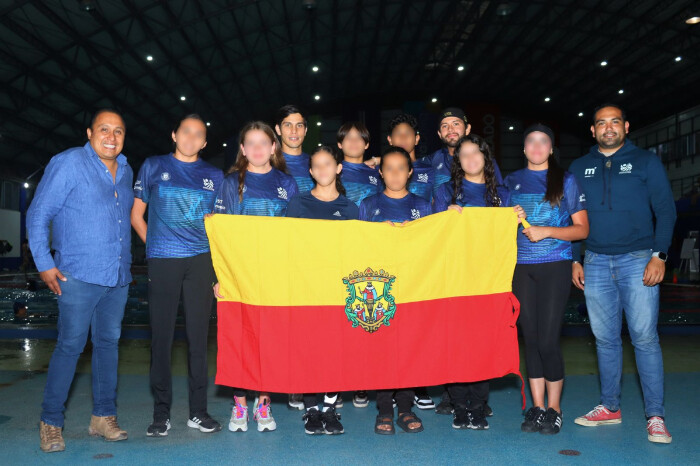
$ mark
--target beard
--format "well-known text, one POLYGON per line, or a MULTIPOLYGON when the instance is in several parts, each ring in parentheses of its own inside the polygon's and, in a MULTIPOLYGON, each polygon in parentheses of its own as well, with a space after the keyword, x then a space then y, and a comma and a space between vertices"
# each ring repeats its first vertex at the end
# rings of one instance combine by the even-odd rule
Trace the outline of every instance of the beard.
POLYGON ((445 138, 441 138, 441 140, 446 146, 454 148, 456 147, 460 137, 458 137, 454 139, 450 139, 447 137, 443 137, 445 138))
POLYGON ((601 147, 606 148, 613 148, 621 146, 625 142, 625 137, 624 133, 618 133, 615 137, 609 138, 604 137, 603 135, 597 136, 596 140, 601 147))

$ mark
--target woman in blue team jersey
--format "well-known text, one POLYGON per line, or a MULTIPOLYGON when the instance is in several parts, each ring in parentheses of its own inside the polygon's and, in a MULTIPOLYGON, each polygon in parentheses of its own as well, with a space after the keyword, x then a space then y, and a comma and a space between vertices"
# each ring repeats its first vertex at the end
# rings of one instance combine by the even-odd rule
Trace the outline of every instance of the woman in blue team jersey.
MULTIPOLYGON (((435 211, 442 211, 452 209, 462 212, 462 207, 501 207, 509 205, 510 195, 506 188, 497 184, 491 149, 488 143, 479 135, 470 134, 460 138, 456 143, 454 160, 451 169, 451 181, 443 184, 437 189, 435 196, 435 211)), ((492 415, 492 410, 488 405, 489 381, 468 383, 457 383, 448 385, 447 390, 454 409, 452 426, 456 429, 471 429, 482 430, 490 428, 486 417, 492 415)), ((523 209, 518 205, 513 208, 521 219, 525 217, 523 209)))
MULTIPOLYGON (((216 201, 215 212, 236 215, 285 216, 289 201, 298 191, 296 183, 292 176, 285 173, 286 167, 279 143, 271 127, 262 122, 256 121, 247 124, 241 131, 239 138, 239 150, 233 166, 229 171, 223 182, 216 201)), ((248 411, 246 390, 234 389, 234 404, 229 425, 231 431, 247 431, 248 411)), ((270 409, 270 398, 268 393, 260 393, 254 409, 254 417, 259 432, 276 430, 276 424, 270 409)), ((218 282, 213 288, 217 298, 223 299, 219 292, 218 282)))
POLYGON ((140 169, 134 188, 135 199, 131 214, 131 221, 133 228, 146 245, 146 256, 148 263, 148 294, 150 321, 152 331, 150 381, 154 401, 153 422, 147 429, 147 437, 166 437, 170 428, 170 411, 172 400, 171 353, 179 301, 182 294, 188 350, 189 393, 190 415, 186 425, 204 432, 221 431, 221 425, 207 414, 207 389, 208 381, 207 342, 213 297, 211 286, 214 276, 208 240, 204 226, 204 215, 212 213, 217 191, 223 179, 222 171, 199 158, 199 153, 206 145, 206 125, 200 116, 191 113, 180 120, 171 135, 175 147, 172 153, 147 158, 140 169), (148 224, 143 217, 148 209, 148 224))
MULTIPOLYGON (((409 192, 407 188, 412 172, 412 163, 411 158, 407 151, 397 146, 389 146, 382 154, 379 164, 379 172, 383 179, 385 187, 384 191, 364 199, 361 203, 359 216, 360 220, 375 222, 387 222, 393 224, 404 224, 410 221, 432 214, 431 203, 418 195, 409 192)), ((422 422, 411 410, 415 394, 413 389, 402 389, 396 390, 377 390, 377 407, 379 412, 375 424, 375 434, 390 435, 396 433, 393 424, 394 409, 393 404, 395 399, 398 410, 397 425, 408 433, 419 432, 423 430, 422 422)))
MULTIPOLYGON (((336 157, 333 148, 329 146, 320 146, 311 154, 309 162, 309 171, 316 185, 310 191, 298 194, 291 199, 287 211, 287 217, 333 220, 358 220, 358 208, 354 203, 345 197, 345 191, 339 176, 343 168, 336 157)), ((339 393, 325 393, 322 410, 318 411, 317 394, 303 394, 303 401, 306 412, 303 416, 306 434, 340 434, 345 433, 343 427, 335 410, 339 397, 339 393)))
POLYGON ((585 198, 573 175, 561 168, 554 150, 554 135, 550 128, 540 123, 527 128, 524 134, 524 151, 528 166, 509 175, 505 181, 511 196, 510 204, 520 204, 527 213, 531 227, 522 229, 518 237, 518 256, 513 281, 513 291, 521 306, 519 321, 525 345, 527 373, 534 407, 527 411, 521 429, 525 432, 539 432, 545 434, 557 434, 562 426, 561 397, 564 375, 564 365, 559 341, 565 308, 571 290, 571 242, 587 238, 589 228, 585 198))

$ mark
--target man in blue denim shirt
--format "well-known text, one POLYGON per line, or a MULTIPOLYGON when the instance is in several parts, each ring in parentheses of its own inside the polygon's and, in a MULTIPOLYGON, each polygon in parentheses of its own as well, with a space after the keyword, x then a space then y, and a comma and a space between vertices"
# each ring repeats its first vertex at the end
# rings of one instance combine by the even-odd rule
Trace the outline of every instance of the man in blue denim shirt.
POLYGON ((601 403, 588 413, 575 419, 576 424, 590 427, 621 423, 620 399, 622 367, 622 316, 623 310, 635 353, 637 367, 642 387, 647 425, 648 441, 669 444, 672 439, 664 420, 664 376, 662 356, 657 329, 659 309, 659 283, 664 279, 666 254, 671 242, 676 213, 672 192, 662 163, 655 154, 637 147, 625 139, 630 127, 624 111, 618 105, 606 104, 595 110, 591 131, 597 143, 588 154, 574 161, 568 170, 574 175, 585 194, 590 222, 584 265, 580 265, 580 243, 573 243, 572 279, 575 285, 584 291, 591 327, 596 339, 601 391, 601 403))
POLYGON ((125 440, 128 434, 119 428, 116 419, 116 399, 118 344, 131 275, 130 230, 130 213, 133 203, 133 172, 122 152, 125 135, 125 126, 121 115, 114 110, 104 109, 96 113, 87 132, 89 142, 82 147, 71 148, 53 157, 46 168, 27 214, 27 231, 31 250, 41 278, 58 297, 58 339, 50 362, 42 407, 40 427, 40 448, 46 452, 61 451, 65 449, 62 433, 65 405, 78 359, 84 348, 88 333, 92 329, 92 377, 93 413, 89 428, 89 434, 101 436, 109 441, 125 440), (51 247, 56 251, 52 258, 51 247))

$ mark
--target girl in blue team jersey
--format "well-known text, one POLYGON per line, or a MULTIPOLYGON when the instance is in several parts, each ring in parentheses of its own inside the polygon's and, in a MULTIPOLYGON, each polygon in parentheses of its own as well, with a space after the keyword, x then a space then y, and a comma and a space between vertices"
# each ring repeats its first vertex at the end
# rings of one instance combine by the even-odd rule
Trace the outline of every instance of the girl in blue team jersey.
POLYGON ((186 425, 204 432, 221 431, 221 425, 207 414, 207 388, 208 382, 207 343, 213 296, 211 286, 214 275, 208 241, 204 226, 204 215, 212 213, 216 195, 223 178, 222 171, 199 158, 199 153, 206 145, 206 124, 199 115, 191 114, 180 120, 171 135, 175 147, 172 153, 147 158, 142 165, 134 186, 135 197, 131 215, 131 225, 145 244, 148 264, 148 296, 151 331, 151 353, 150 384, 154 399, 153 421, 145 433, 150 437, 168 436, 172 398, 171 353, 179 302, 182 295, 188 349, 189 418, 186 425), (144 217, 148 210, 148 224, 144 217))
MULTIPOLYGON (((233 166, 224 179, 216 201, 215 212, 238 215, 277 216, 285 216, 289 201, 298 191, 296 183, 292 176, 285 173, 286 167, 279 143, 271 127, 262 122, 256 121, 247 124, 241 131, 239 138, 239 150, 233 166)), ((229 425, 231 431, 247 431, 248 411, 246 396, 247 390, 234 389, 234 404, 229 425)), ((276 424, 270 409, 270 398, 268 393, 261 393, 255 403, 254 416, 259 432, 276 430, 276 424)), ((213 288, 217 298, 223 299, 219 292, 218 282, 213 288)))
POLYGON ((560 403, 564 376, 564 366, 559 342, 564 313, 571 286, 571 241, 586 239, 589 229, 585 198, 574 177, 560 166, 555 153, 553 131, 545 125, 537 124, 526 129, 524 136, 524 151, 528 166, 506 177, 505 183, 511 194, 510 204, 520 204, 527 213, 531 227, 522 229, 518 236, 518 256, 513 281, 513 291, 521 306, 519 321, 525 345, 527 373, 534 407, 527 411, 521 429, 525 432, 539 432, 545 434, 557 434, 562 426, 562 416, 560 403))
MULTIPOLYGON (((408 191, 407 186, 412 173, 412 163, 411 158, 407 151, 399 147, 390 146, 383 152, 379 165, 379 171, 383 179, 385 187, 384 191, 364 199, 361 203, 359 216, 360 220, 376 222, 383 222, 404 224, 410 221, 432 214, 432 208, 430 202, 419 196, 408 191)), ((377 407, 379 412, 375 424, 375 433, 383 435, 390 435, 395 433, 393 422, 394 410, 393 405, 394 399, 398 409, 397 425, 408 433, 415 433, 423 430, 422 422, 411 410, 415 394, 413 389, 405 389, 393 390, 377 390, 377 407)))
MULTIPOLYGON (((462 212, 462 207, 500 207, 509 205, 510 195, 506 188, 497 184, 491 148, 483 138, 477 135, 470 134, 460 138, 455 145, 455 158, 451 170, 451 182, 442 184, 437 190, 435 196, 435 211, 443 211, 449 208, 462 212)), ((452 427, 456 429, 470 429, 483 430, 489 427, 486 417, 493 414, 487 403, 489 391, 489 381, 450 384, 447 389, 454 410, 452 427)), ((525 217, 523 210, 519 205, 513 208, 521 219, 525 217)))
MULTIPOLYGON (((291 199, 287 212, 287 217, 333 220, 358 220, 358 208, 354 203, 345 197, 345 191, 339 176, 343 168, 330 146, 321 146, 311 154, 309 162, 309 171, 316 185, 310 191, 298 194, 291 199)), ((303 416, 306 434, 342 434, 344 430, 342 425, 339 421, 340 416, 335 411, 339 397, 339 393, 325 393, 322 410, 318 410, 317 394, 303 394, 303 401, 306 412, 303 416)))

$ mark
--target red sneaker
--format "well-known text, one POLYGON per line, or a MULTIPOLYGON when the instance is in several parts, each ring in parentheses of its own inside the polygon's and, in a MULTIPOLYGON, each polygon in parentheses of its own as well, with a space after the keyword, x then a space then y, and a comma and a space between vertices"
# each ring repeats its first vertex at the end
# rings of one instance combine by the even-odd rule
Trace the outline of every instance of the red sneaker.
POLYGON ((610 411, 602 405, 598 405, 591 411, 585 415, 577 418, 573 421, 577 424, 585 426, 596 426, 621 423, 621 410, 614 412, 610 411))
POLYGON ((647 422, 648 441, 656 443, 671 443, 672 437, 668 431, 665 425, 664 419, 657 416, 653 416, 647 422))

